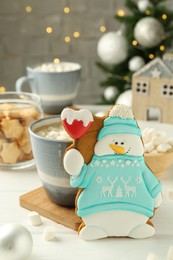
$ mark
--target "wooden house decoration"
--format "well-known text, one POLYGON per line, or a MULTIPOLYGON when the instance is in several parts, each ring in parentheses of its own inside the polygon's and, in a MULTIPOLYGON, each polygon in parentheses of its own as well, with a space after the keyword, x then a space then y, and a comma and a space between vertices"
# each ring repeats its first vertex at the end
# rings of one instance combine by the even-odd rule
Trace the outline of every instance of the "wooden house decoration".
POLYGON ((140 120, 148 120, 159 121, 163 123, 173 123, 173 54, 167 53, 161 58, 163 59, 157 58, 151 61, 138 71, 133 74, 132 81, 132 105, 134 113, 136 118, 140 120))

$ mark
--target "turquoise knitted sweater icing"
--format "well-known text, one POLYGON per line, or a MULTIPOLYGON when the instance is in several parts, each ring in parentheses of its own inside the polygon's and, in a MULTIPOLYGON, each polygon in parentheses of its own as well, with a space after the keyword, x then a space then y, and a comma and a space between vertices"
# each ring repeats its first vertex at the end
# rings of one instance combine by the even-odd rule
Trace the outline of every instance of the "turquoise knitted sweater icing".
POLYGON ((135 212, 151 217, 154 213, 154 200, 161 191, 161 184, 149 169, 145 163, 143 156, 112 155, 100 156, 94 155, 92 160, 87 166, 85 163, 79 176, 75 177, 71 177, 70 183, 74 187, 84 188, 78 199, 77 203, 78 209, 77 214, 81 217, 89 215, 94 213, 107 211, 110 210, 123 210, 135 212))

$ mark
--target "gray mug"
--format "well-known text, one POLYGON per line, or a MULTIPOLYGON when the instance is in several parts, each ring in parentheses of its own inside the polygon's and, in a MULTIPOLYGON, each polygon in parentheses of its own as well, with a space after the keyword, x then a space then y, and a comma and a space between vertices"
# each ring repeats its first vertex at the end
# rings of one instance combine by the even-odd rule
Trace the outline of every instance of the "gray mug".
MULTIPOLYGON (((59 71, 54 71, 48 72, 34 69, 42 64, 26 68, 27 72, 27 76, 23 76, 16 81, 16 91, 19 92, 23 91, 24 83, 28 82, 32 93, 34 93, 40 96, 42 101, 42 107, 44 112, 48 114, 60 114, 64 107, 72 105, 74 100, 77 95, 79 85, 81 70, 81 65, 77 63, 67 62, 60 62, 64 67, 65 64, 73 66, 73 70, 63 71, 57 72, 59 71), (75 65, 75 70, 74 68, 75 65)), ((54 64, 52 63, 46 63, 49 64, 54 64)))
POLYGON ((65 151, 72 141, 55 140, 50 139, 40 136, 35 132, 41 127, 47 126, 53 124, 61 122, 60 116, 51 116, 40 119, 34 122, 30 125, 29 130, 32 148, 33 153, 37 170, 41 181, 46 192, 49 198, 55 203, 64 206, 71 207, 75 207, 75 200, 77 189, 71 187, 70 182, 70 178, 69 174, 65 170, 63 164, 63 159, 65 151))

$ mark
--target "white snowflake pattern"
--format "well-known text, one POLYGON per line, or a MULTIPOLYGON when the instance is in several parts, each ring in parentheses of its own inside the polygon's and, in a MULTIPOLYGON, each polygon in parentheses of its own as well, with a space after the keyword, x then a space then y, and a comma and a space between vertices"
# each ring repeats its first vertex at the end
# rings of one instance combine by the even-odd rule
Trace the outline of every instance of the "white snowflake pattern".
POLYGON ((102 162, 104 165, 107 161, 106 160, 102 160, 102 162))
POLYGON ((97 176, 96 179, 95 179, 97 184, 101 184, 103 181, 103 180, 102 176, 97 176))
POLYGON ((118 162, 121 163, 123 161, 119 159, 118 162))
POLYGON ((100 164, 100 162, 99 161, 95 161, 94 164, 95 166, 99 166, 100 164))
POLYGON ((126 165, 130 165, 131 163, 131 161, 130 160, 126 160, 125 163, 126 165))
POLYGON ((109 168, 109 164, 106 164, 105 167, 108 168, 109 168))
POLYGON ((114 166, 115 164, 116 163, 112 160, 110 163, 111 166, 114 166))
POLYGON ((137 176, 135 180, 137 184, 140 184, 142 181, 142 177, 141 176, 137 176))
POLYGON ((124 166, 124 164, 121 164, 122 169, 124 166))

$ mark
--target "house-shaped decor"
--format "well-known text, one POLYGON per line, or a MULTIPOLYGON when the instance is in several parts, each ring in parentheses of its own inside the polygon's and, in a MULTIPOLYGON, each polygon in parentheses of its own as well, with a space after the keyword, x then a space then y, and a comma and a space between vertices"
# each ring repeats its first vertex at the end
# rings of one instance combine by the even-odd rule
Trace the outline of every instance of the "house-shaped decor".
POLYGON ((159 121, 163 123, 173 123, 173 54, 166 53, 162 59, 156 58, 148 63, 141 69, 133 74, 132 81, 132 94, 133 92, 132 105, 133 109, 136 119, 143 120, 150 120, 159 121))

